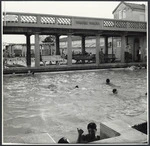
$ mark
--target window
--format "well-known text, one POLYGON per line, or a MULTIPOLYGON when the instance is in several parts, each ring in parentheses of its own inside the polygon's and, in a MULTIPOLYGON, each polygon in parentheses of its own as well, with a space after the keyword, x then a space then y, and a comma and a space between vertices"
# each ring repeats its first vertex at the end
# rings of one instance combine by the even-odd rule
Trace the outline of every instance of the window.
POLYGON ((122 11, 119 11, 119 19, 122 19, 122 11))
POLYGON ((123 12, 122 15, 123 13, 123 18, 126 18, 126 10, 121 11, 123 12))
POLYGON ((126 10, 120 10, 119 13, 119 19, 123 19, 126 18, 126 10))

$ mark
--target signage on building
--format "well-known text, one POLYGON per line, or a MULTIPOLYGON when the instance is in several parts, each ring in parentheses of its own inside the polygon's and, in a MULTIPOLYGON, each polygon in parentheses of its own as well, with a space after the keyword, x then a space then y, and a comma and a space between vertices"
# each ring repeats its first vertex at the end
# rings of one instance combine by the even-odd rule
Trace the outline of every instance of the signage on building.
POLYGON ((102 25, 101 26, 101 21, 100 20, 86 19, 88 18, 83 19, 85 18, 79 19, 80 18, 75 18, 73 22, 73 24, 77 27, 82 27, 83 25, 83 27, 92 29, 92 28, 96 29, 95 28, 99 29, 102 25))
POLYGON ((89 21, 91 22, 85 21, 76 21, 76 24, 85 25, 100 25, 100 23, 95 21, 89 21))

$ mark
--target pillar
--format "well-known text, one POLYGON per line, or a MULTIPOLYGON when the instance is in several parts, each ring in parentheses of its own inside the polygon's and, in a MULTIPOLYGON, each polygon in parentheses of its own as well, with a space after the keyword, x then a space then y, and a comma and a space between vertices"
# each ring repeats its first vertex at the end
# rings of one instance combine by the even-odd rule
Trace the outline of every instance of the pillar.
MULTIPOLYGON (((105 36, 104 38, 105 50, 105 56, 107 59, 108 55, 108 36, 105 36)), ((107 63, 108 61, 106 58, 105 62, 107 63)))
POLYGON ((68 47, 67 45, 68 52, 67 50, 68 53, 67 58, 67 62, 68 66, 72 66, 72 39, 71 34, 68 34, 68 47))
POLYGON ((35 67, 39 67, 40 65, 40 51, 39 38, 39 34, 37 34, 39 33, 35 34, 35 67))
POLYGON ((84 56, 85 52, 85 36, 82 36, 82 53, 84 56))
POLYGON ((121 36, 121 63, 124 63, 125 61, 125 54, 124 56, 125 52, 126 42, 126 38, 124 34, 121 36))
MULTIPOLYGON (((85 36, 82 36, 82 42, 81 40, 82 46, 82 55, 85 55, 85 36)), ((82 60, 82 63, 85 63, 85 60, 82 60)))
POLYGON ((99 65, 100 61, 99 59, 100 45, 100 35, 96 35, 96 65, 99 65))
POLYGON ((26 42, 27 46, 26 57, 26 61, 27 67, 31 67, 31 51, 30 38, 31 34, 26 34, 26 42))
POLYGON ((56 40, 56 55, 60 55, 60 50, 59 41, 59 37, 61 36, 57 35, 55 36, 56 40))
POLYGON ((13 53, 12 50, 12 45, 10 45, 10 52, 11 58, 13 53))
POLYGON ((144 62, 144 58, 146 54, 146 45, 147 47, 146 42, 146 36, 142 36, 141 35, 140 40, 141 54, 141 61, 144 62))
MULTIPOLYGON (((85 55, 85 37, 86 36, 82 35, 82 42, 81 40, 82 46, 82 55, 85 55)), ((85 60, 82 60, 82 63, 85 63, 85 60)))

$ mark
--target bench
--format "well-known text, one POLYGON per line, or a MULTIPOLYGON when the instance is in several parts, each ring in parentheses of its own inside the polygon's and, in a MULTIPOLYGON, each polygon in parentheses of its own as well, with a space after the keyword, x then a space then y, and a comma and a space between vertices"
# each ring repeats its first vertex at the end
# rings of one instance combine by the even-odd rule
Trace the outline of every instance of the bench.
POLYGON ((105 53, 104 57, 104 61, 107 62, 114 62, 116 59, 115 54, 110 54, 106 55, 105 53))
POLYGON ((49 56, 51 55, 47 56, 42 55, 41 57, 41 61, 45 64, 43 65, 46 65, 46 62, 53 63, 51 62, 55 62, 55 64, 60 64, 60 62, 63 62, 63 58, 59 55, 57 55, 49 56))
POLYGON ((72 59, 76 60, 76 63, 80 61, 84 61, 87 60, 88 62, 93 61, 95 61, 95 55, 93 54, 91 55, 74 55, 73 54, 72 59))

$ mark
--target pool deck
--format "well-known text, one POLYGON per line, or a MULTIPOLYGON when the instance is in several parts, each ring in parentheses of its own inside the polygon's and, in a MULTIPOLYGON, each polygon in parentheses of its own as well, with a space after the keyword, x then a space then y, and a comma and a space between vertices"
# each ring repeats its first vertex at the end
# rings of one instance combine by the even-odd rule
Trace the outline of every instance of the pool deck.
POLYGON ((133 63, 105 63, 101 64, 98 66, 95 64, 73 64, 72 66, 62 65, 51 65, 47 66, 33 67, 14 67, 3 69, 3 74, 8 74, 17 73, 15 74, 24 73, 28 73, 28 71, 36 73, 37 72, 52 72, 63 71, 67 71, 84 70, 100 69, 104 69, 119 68, 124 68, 132 66, 136 66, 140 65, 144 67, 145 67, 147 63, 145 62, 135 62, 133 63))
MULTIPOLYGON (((148 121, 147 117, 147 113, 146 112, 136 117, 131 117, 125 116, 121 119, 111 120, 110 119, 106 121, 100 122, 100 131, 101 131, 103 131, 103 135, 104 133, 109 137, 104 139, 103 139, 89 143, 90 144, 139 144, 147 144, 148 142, 148 135, 145 134, 133 128, 132 127, 132 126, 147 122, 148 121), (119 134, 119 135, 117 134, 118 132, 119 134)), ((13 136, 4 137, 4 142, 6 142, 6 141, 8 142, 4 144, 57 144, 57 140, 56 142, 49 134, 45 132, 46 133, 31 133, 13 136)), ((101 132, 100 133, 100 137, 101 136, 101 132)))

